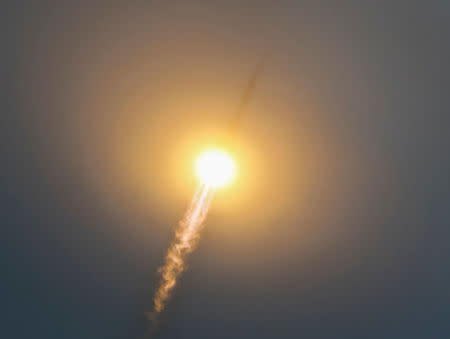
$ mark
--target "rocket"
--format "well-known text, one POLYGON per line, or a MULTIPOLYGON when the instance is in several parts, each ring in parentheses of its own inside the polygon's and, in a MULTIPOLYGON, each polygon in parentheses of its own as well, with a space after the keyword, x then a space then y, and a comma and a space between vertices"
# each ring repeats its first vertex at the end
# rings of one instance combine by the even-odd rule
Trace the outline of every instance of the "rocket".
POLYGON ((263 69, 263 64, 261 63, 256 66, 254 71, 248 82, 246 87, 242 95, 236 112, 232 118, 228 127, 229 133, 233 135, 237 133, 249 102, 251 98, 255 88, 261 76, 263 69))
POLYGON ((236 145, 236 139, 238 135, 241 126, 242 120, 246 112, 247 107, 251 99, 257 84, 260 79, 264 69, 263 63, 256 64, 256 66, 243 92, 238 105, 236 111, 231 118, 225 128, 219 141, 219 146, 226 149, 234 149, 236 145))

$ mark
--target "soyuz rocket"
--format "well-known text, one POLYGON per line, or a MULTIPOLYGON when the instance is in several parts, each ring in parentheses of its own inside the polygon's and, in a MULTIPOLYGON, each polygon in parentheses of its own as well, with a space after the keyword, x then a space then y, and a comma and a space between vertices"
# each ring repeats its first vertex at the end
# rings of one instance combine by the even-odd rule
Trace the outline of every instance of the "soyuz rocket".
POLYGON ((243 92, 238 105, 236 111, 231 118, 228 123, 219 139, 218 144, 220 148, 224 148, 228 150, 233 150, 236 146, 236 139, 240 129, 241 123, 246 111, 249 101, 250 101, 256 86, 261 77, 264 67, 262 63, 256 64, 256 66, 243 92))

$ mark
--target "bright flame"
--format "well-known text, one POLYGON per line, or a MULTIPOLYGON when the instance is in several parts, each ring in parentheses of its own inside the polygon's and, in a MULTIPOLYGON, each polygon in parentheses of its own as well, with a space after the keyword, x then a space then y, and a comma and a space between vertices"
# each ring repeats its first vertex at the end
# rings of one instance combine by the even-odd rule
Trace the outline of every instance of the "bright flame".
POLYGON ((214 149, 201 153, 196 162, 196 173, 202 183, 213 186, 215 188, 224 186, 231 182, 234 177, 236 172, 236 168, 234 160, 229 154, 222 150, 214 149))

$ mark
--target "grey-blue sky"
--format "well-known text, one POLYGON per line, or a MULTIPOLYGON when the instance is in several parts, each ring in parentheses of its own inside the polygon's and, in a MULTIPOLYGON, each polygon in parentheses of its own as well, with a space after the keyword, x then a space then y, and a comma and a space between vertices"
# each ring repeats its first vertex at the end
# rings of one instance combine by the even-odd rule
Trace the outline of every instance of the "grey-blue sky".
POLYGON ((258 217, 220 207, 212 214, 199 247, 169 309, 162 336, 172 338, 248 337, 323 338, 440 338, 448 336, 450 307, 449 218, 448 61, 449 6, 444 2, 295 2, 234 4, 227 2, 86 4, 36 1, 6 4, 3 21, 7 26, 2 65, 7 89, 2 111, 2 192, 4 327, 4 336, 15 338, 106 338, 140 331, 157 279, 155 273, 171 237, 172 226, 181 214, 189 195, 161 194, 161 189, 170 179, 160 153, 178 144, 163 141, 180 134, 176 119, 193 121, 186 129, 207 125, 208 112, 192 113, 203 99, 211 105, 221 102, 225 109, 212 114, 211 124, 219 127, 227 108, 232 108, 247 74, 262 55, 270 60, 266 77, 254 98, 252 113, 244 125, 253 146, 264 147, 267 169, 260 172, 264 185, 251 187, 283 206, 273 207, 250 192, 245 203, 252 212, 264 209, 258 217), (138 189, 127 187, 129 157, 123 160, 115 142, 135 138, 125 149, 136 148, 143 133, 151 135, 148 146, 149 160, 143 168, 151 172, 151 189, 146 201, 138 189), (281 187, 272 187, 275 169, 280 162, 281 187), (104 177, 121 183, 105 189, 104 177), (173 113, 186 109, 186 119, 173 113))

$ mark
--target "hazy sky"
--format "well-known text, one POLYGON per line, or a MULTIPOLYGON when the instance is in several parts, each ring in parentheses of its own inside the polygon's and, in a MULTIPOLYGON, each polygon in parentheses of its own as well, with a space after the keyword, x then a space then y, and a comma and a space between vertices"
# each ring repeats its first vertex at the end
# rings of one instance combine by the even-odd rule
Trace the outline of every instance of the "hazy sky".
POLYGON ((264 61, 266 68, 252 99, 237 139, 239 175, 232 187, 217 194, 200 243, 163 318, 161 338, 439 338, 450 337, 450 256, 449 57, 450 6, 444 1, 242 1, 138 1, 130 2, 70 1, 8 1, 1 10, 6 38, 2 45, 2 71, 5 87, 1 119, 1 251, 3 315, 0 336, 7 338, 137 338, 145 328, 144 312, 151 309, 151 298, 158 281, 157 274, 174 229, 196 186, 192 169, 195 154, 218 137, 236 108, 242 91, 257 62, 264 61))

